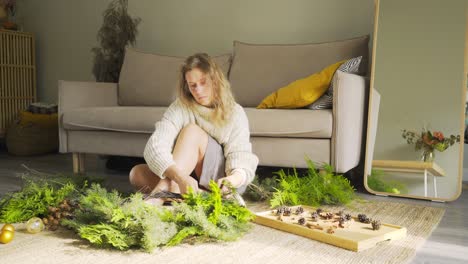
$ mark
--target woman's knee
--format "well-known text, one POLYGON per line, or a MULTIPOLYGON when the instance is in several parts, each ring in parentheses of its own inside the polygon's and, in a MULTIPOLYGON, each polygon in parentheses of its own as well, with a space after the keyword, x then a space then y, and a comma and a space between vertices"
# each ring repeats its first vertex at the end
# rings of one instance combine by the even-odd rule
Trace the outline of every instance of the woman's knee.
POLYGON ((181 131, 179 135, 179 139, 186 138, 196 143, 202 150, 206 147, 208 140, 208 134, 201 128, 197 125, 192 123, 185 126, 181 131))
POLYGON ((207 133, 201 128, 198 125, 191 123, 182 128, 181 132, 179 133, 182 135, 202 135, 207 133))
POLYGON ((148 166, 145 164, 138 164, 132 168, 129 174, 129 180, 132 185, 138 185, 142 183, 144 177, 145 171, 145 166, 148 166))

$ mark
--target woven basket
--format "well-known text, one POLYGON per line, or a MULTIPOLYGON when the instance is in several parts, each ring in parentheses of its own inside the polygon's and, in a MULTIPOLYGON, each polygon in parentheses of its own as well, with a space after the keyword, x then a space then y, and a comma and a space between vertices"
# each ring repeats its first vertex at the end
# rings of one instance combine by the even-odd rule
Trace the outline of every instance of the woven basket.
POLYGON ((53 152, 57 152, 59 144, 57 114, 36 114, 25 111, 21 111, 19 116, 8 128, 6 132, 6 145, 8 152, 14 155, 26 156, 33 155, 44 154, 53 152))

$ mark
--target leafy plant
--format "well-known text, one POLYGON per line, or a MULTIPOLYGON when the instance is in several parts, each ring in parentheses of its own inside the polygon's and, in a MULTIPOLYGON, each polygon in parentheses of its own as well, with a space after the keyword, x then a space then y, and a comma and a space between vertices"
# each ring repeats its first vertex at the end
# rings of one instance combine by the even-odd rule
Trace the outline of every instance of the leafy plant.
POLYGON ((39 184, 32 182, 27 182, 22 191, 15 193, 10 197, 4 198, 4 201, 0 202, 1 207, 0 210, 0 222, 9 223, 21 222, 29 219, 34 216, 42 216, 46 215, 48 206, 55 206, 72 193, 75 189, 75 185, 71 183, 67 183, 62 187, 57 189, 48 184, 39 184))
POLYGON ((258 175, 257 174, 253 181, 249 184, 244 194, 245 198, 254 201, 263 201, 271 199, 275 190, 275 188, 278 188, 278 181, 277 176, 269 177, 260 180, 258 175))
POLYGON ((223 200, 218 185, 212 180, 209 185, 212 193, 198 193, 190 192, 186 195, 184 195, 185 203, 176 204, 174 207, 175 219, 180 231, 168 244, 168 246, 177 244, 184 239, 192 236, 192 242, 209 240, 211 239, 227 241, 231 241, 237 239, 246 231, 250 228, 249 221, 253 219, 254 215, 246 208, 240 206, 233 200, 223 200))
POLYGON ((92 49, 94 56, 94 63, 92 71, 97 82, 118 82, 120 72, 123 62, 126 44, 136 44, 137 27, 141 20, 140 18, 132 18, 128 13, 128 0, 113 0, 103 14, 104 20, 102 27, 99 29, 97 37, 101 47, 96 47, 92 49))
POLYGON ((404 194, 408 193, 407 186, 402 183, 398 181, 392 180, 383 180, 384 172, 380 170, 378 170, 372 169, 371 173, 372 174, 367 177, 367 183, 369 187, 370 188, 375 191, 399 194, 404 194))
POLYGON ((341 175, 334 175, 333 168, 329 165, 324 165, 323 169, 319 171, 311 160, 307 158, 306 160, 308 167, 307 174, 300 178, 295 168, 292 174, 288 174, 282 170, 275 173, 279 178, 279 186, 276 188, 270 201, 270 206, 275 207, 283 205, 299 205, 297 204, 316 206, 325 204, 330 205, 347 204, 355 198, 354 188, 346 178, 341 175))
POLYGON ((254 216, 249 210, 239 205, 232 199, 226 199, 222 197, 220 189, 214 181, 210 182, 211 193, 198 193, 190 192, 184 196, 184 202, 174 204, 171 208, 151 205, 145 202, 141 193, 133 193, 125 197, 116 190, 109 191, 96 182, 88 183, 90 181, 102 181, 102 178, 75 175, 71 176, 47 174, 32 170, 26 167, 29 171, 21 176, 25 184, 22 189, 6 196, 0 202, 0 222, 10 223, 24 221, 36 216, 43 218, 48 212, 49 206, 55 207, 65 199, 72 200, 75 205, 71 217, 60 218, 60 225, 73 229, 80 237, 87 240, 95 246, 125 250, 132 248, 139 248, 149 252, 159 246, 172 246, 183 242, 226 241, 235 240, 241 236, 251 227, 250 221, 254 216))
POLYGON ((34 216, 42 217, 46 215, 48 206, 55 207, 66 198, 71 199, 76 199, 83 190, 88 184, 88 182, 102 182, 103 178, 88 176, 69 175, 57 174, 49 174, 40 172, 29 168, 23 164, 27 171, 19 175, 23 182, 22 190, 6 194, 0 201, 0 222, 9 223, 21 222, 29 219, 34 216))
POLYGON ((175 223, 165 222, 161 219, 164 213, 162 208, 152 206, 144 202, 141 193, 136 193, 124 199, 116 190, 110 192, 103 188, 98 184, 93 184, 79 200, 79 203, 82 209, 75 211, 75 219, 66 219, 61 222, 62 225, 74 229, 80 236, 96 246, 105 247, 112 247, 121 250, 125 250, 133 247, 142 248, 147 251, 151 251, 155 247, 168 242, 177 232, 175 223))
POLYGON ((94 183, 79 200, 82 209, 75 212, 75 219, 69 220, 62 220, 62 225, 75 229, 80 236, 95 245, 103 247, 111 247, 124 250, 134 247, 150 251, 158 246, 173 246, 185 241, 196 242, 211 240, 219 240, 228 241, 235 240, 250 228, 249 221, 253 218, 253 214, 246 208, 241 207, 232 200, 223 199, 219 188, 215 182, 210 181, 211 193, 198 193, 190 192, 184 196, 184 202, 174 204, 172 210, 147 204, 143 200, 140 192, 123 199, 117 191, 110 192, 94 183))

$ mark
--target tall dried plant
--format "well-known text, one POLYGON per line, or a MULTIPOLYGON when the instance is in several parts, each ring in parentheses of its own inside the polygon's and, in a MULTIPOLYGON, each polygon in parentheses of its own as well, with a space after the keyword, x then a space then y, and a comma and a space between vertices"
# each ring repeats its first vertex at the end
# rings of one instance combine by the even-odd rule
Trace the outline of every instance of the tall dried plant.
POLYGON ((103 13, 103 24, 98 32, 97 38, 101 46, 92 48, 92 52, 94 53, 93 67, 92 72, 97 82, 118 82, 119 76, 123 61, 125 52, 125 47, 129 44, 133 45, 136 43, 137 27, 141 20, 140 18, 132 18, 128 13, 128 0, 113 0, 103 13))

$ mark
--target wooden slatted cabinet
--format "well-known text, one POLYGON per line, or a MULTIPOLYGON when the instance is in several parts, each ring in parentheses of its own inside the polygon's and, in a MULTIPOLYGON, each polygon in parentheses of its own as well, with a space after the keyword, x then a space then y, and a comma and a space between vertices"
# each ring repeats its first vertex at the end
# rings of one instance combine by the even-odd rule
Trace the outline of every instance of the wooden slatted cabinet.
POLYGON ((0 30, 0 138, 4 137, 7 128, 17 116, 20 110, 26 109, 29 104, 36 101, 36 78, 35 45, 34 36, 30 33, 5 30, 0 30))

